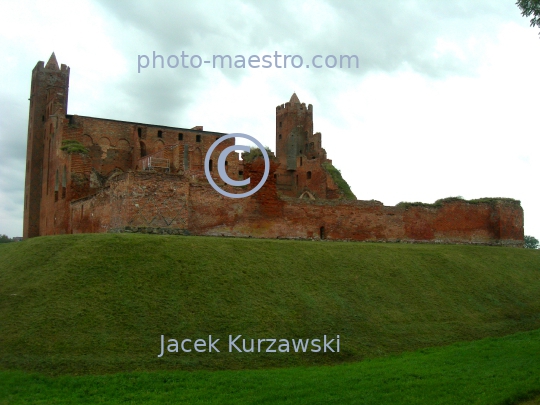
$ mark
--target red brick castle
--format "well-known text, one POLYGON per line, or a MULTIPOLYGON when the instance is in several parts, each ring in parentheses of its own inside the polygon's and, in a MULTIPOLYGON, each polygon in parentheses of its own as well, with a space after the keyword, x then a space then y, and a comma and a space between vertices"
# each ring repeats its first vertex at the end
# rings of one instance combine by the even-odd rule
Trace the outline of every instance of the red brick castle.
MULTIPOLYGON (((270 175, 262 189, 250 197, 238 199, 223 197, 210 186, 204 174, 204 159, 209 147, 225 133, 205 131, 199 126, 188 129, 67 114, 69 82, 69 67, 58 64, 54 52, 47 63, 39 61, 32 72, 24 208, 24 237, 70 233, 105 232, 137 232, 171 234, 216 235, 281 238, 496 244, 514 246, 523 246, 523 211, 518 201, 510 199, 486 199, 467 201, 457 198, 438 201, 434 204, 400 204, 390 208, 377 201, 358 201, 326 155, 321 142, 321 133, 313 133, 313 107, 300 102, 295 93, 287 103, 276 107, 276 156, 271 160, 270 175)), ((234 179, 251 178, 250 187, 258 184, 264 170, 264 160, 248 155, 242 161, 237 153, 230 153, 225 163, 228 176, 234 179)), ((235 192, 235 188, 225 185, 218 176, 216 164, 220 153, 235 142, 233 138, 219 144, 210 159, 209 169, 216 183, 228 191, 235 192)))

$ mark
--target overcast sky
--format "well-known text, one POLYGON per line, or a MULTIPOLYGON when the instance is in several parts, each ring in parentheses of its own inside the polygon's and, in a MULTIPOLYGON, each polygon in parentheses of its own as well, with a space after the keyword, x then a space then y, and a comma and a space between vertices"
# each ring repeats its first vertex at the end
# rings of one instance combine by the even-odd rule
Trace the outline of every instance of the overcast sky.
POLYGON ((389 206, 404 201, 433 202, 441 197, 460 196, 468 199, 484 197, 509 197, 521 200, 525 213, 525 233, 540 238, 539 143, 540 37, 512 0, 306 1, 54 1, 0 1, 0 78, 0 234, 22 236, 22 227, 26 142, 31 70, 40 59, 46 62, 54 50, 59 62, 71 67, 68 113, 189 128, 199 124, 212 131, 248 133, 275 150, 275 106, 288 101, 294 90, 302 102, 314 105, 314 130, 322 133, 323 145, 359 200, 378 200, 389 206), (211 60, 213 54, 250 55, 280 54, 301 55, 307 65, 314 55, 358 55, 360 68, 214 69, 207 64, 197 68, 147 68, 138 73, 138 55, 153 53, 165 55, 198 54, 204 60, 211 60))

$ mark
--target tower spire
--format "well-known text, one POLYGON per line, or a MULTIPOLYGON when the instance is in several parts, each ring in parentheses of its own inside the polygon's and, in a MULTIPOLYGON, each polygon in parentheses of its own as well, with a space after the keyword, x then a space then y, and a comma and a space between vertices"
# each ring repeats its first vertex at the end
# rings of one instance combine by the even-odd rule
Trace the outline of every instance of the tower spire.
POLYGON ((290 99, 290 103, 292 104, 293 103, 300 103, 300 101, 298 97, 294 91, 293 94, 290 99))
POLYGON ((54 52, 53 52, 50 57, 45 67, 46 69, 50 69, 59 70, 59 66, 54 52))

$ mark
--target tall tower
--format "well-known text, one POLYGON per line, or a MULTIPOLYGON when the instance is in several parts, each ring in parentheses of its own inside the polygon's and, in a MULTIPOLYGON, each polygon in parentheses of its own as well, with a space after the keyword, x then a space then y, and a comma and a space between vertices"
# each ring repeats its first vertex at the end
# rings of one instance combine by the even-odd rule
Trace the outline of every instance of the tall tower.
POLYGON ((297 166, 297 157, 306 153, 306 146, 313 135, 313 108, 311 104, 306 107, 305 103, 301 103, 294 92, 289 102, 276 107, 276 156, 281 165, 288 170, 296 170, 297 166))
POLYGON ((40 235, 40 208, 42 197, 42 184, 44 176, 44 144, 48 129, 51 124, 50 116, 60 109, 67 114, 69 78, 69 67, 63 64, 59 67, 54 51, 45 66, 43 60, 37 63, 32 72, 29 114, 27 148, 24 206, 23 237, 28 238, 40 235))

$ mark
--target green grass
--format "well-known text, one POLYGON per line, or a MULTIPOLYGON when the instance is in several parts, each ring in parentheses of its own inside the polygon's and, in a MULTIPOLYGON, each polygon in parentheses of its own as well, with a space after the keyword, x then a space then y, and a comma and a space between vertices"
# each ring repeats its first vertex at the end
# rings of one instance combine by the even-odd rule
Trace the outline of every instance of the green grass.
POLYGON ((411 207, 441 208, 444 204, 454 202, 464 202, 470 204, 487 204, 493 206, 501 203, 520 206, 521 201, 510 198, 498 197, 492 198, 488 197, 476 199, 467 200, 459 196, 457 197, 449 197, 437 200, 433 203, 413 202, 400 202, 395 206, 400 207, 407 209, 411 207))
POLYGON ((264 370, 133 373, 127 373, 99 376, 67 376, 53 377, 14 371, 0 373, 0 404, 95 404, 99 403, 120 404, 359 404, 395 405, 408 404, 488 405, 516 403, 540 393, 540 329, 496 339, 492 338, 439 348, 425 349, 416 352, 344 365, 264 370))
POLYGON ((344 199, 356 200, 356 197, 350 188, 349 184, 346 181, 342 176, 341 171, 333 166, 331 163, 326 162, 322 164, 323 168, 329 173, 336 184, 340 190, 343 194, 344 199))
POLYGON ((0 369, 34 371, 50 374, 93 374, 134 371, 245 369, 338 364, 453 343, 503 335, 540 328, 540 251, 511 248, 438 245, 376 244, 114 234, 87 234, 36 238, 0 247, 0 369), (229 334, 241 334, 247 338, 315 338, 324 335, 341 335, 341 353, 280 354, 212 353, 168 354, 158 359, 162 333, 169 339, 206 338, 209 334, 224 341, 229 334))

